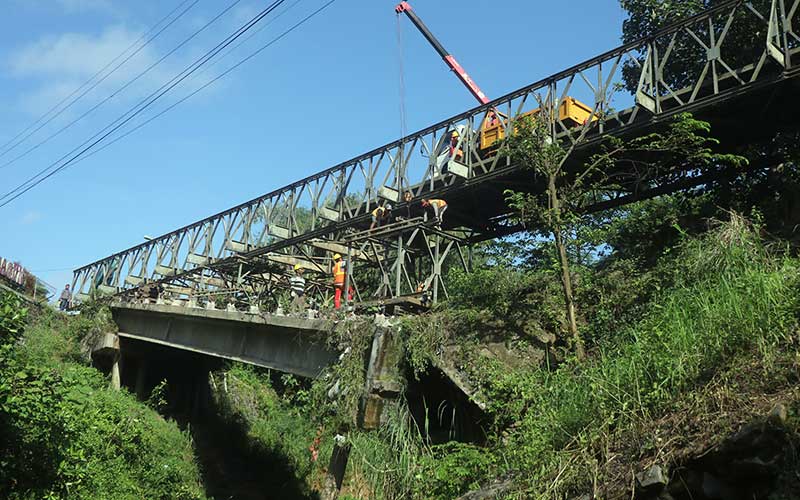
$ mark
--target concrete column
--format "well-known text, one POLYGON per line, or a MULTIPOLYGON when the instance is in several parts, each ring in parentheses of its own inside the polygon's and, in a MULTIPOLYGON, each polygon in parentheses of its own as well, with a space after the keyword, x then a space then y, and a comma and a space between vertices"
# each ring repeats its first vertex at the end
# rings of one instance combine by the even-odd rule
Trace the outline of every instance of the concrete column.
POLYGON ((366 430, 372 430, 378 428, 386 419, 385 409, 388 404, 393 404, 399 396, 403 387, 399 370, 399 366, 402 349, 396 337, 396 328, 389 324, 385 318, 377 316, 374 336, 367 369, 365 393, 362 401, 360 414, 358 420, 360 427, 366 430))
POLYGON ((113 358, 113 362, 111 370, 111 388, 114 390, 120 390, 121 386, 121 354, 118 350, 113 358))

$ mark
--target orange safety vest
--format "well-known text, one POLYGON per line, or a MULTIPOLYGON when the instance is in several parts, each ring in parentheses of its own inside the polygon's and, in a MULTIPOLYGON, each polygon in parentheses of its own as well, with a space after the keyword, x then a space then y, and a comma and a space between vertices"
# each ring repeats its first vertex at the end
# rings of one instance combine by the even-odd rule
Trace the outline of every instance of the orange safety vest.
POLYGON ((345 269, 345 264, 344 260, 340 260, 334 264, 333 272, 334 282, 335 285, 344 285, 346 272, 345 269))
POLYGON ((443 200, 439 199, 432 199, 428 202, 432 205, 438 206, 440 208, 446 207, 447 203, 443 200))

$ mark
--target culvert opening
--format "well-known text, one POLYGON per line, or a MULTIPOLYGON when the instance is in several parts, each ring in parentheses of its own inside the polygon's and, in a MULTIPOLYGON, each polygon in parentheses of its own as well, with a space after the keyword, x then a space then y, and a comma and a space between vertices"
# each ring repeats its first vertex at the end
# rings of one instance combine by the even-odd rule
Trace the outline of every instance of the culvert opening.
POLYGON ((430 368, 424 373, 419 375, 418 379, 411 373, 406 374, 408 382, 406 393, 406 398, 410 412, 424 438, 431 444, 440 444, 452 441, 481 445, 485 444, 487 436, 483 426, 488 422, 484 411, 464 393, 453 381, 437 368, 430 368))

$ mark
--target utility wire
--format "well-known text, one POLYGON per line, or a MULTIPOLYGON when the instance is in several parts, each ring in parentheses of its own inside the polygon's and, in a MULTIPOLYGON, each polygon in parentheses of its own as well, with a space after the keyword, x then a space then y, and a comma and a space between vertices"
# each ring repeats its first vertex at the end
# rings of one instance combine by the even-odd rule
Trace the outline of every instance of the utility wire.
POLYGON ((57 103, 35 121, 0 147, 0 157, 4 156, 63 113, 89 92, 95 88, 129 60, 136 55, 166 29, 181 17, 200 0, 195 0, 173 20, 151 38, 146 38, 190 0, 183 1, 129 46, 99 70, 85 82, 57 103), (18 141, 16 140, 30 130, 52 113, 90 84, 116 62, 145 39, 145 43, 108 73, 79 95, 47 120, 18 141))
MULTIPOLYGON (((92 112, 143 76, 210 26, 229 11, 242 0, 234 0, 233 2, 170 51, 116 91, 73 121, 54 134, 38 144, 24 154, 28 154, 31 150, 39 147, 43 144, 62 132, 87 115, 92 112)), ((0 197, 0 201, 17 192, 62 161, 86 144, 110 128, 125 116, 141 105, 161 89, 158 89, 140 102, 130 110, 96 134, 69 152, 64 155, 44 169, 33 176, 12 190, 0 197)))
POLYGON ((37 149, 62 133, 87 116, 95 111, 107 102, 118 95, 149 72, 215 22, 242 0, 235 0, 209 21, 202 26, 179 44, 164 55, 122 86, 75 119, 70 122, 66 125, 13 159, 1 165, 0 169, 4 168, 14 163, 37 149))
MULTIPOLYGON (((126 113, 72 151, 67 156, 78 149, 82 149, 64 163, 45 175, 43 174, 58 164, 60 160, 55 162, 21 185, 10 192, 3 195, 0 200, 5 199, 0 208, 5 206, 40 183, 69 166, 99 143, 119 129, 192 74, 259 22, 276 8, 286 1, 284 0, 277 0, 271 4, 203 56, 189 66, 170 81, 126 113), (112 129, 103 134, 102 133, 110 128, 112 129), (99 134, 101 136, 93 141, 99 134), (42 175, 39 179, 32 180, 42 175)), ((331 3, 336 0, 330 0, 331 3)))
POLYGON ((309 20, 336 1, 337 0, 329 0, 328 2, 299 22, 294 25, 253 52, 214 78, 195 90, 135 127, 116 138, 99 148, 78 159, 76 163, 89 158, 100 152, 142 128, 151 122, 165 114, 211 85, 257 55, 261 52, 281 39, 309 20))
POLYGON ((231 47, 211 65, 206 67, 196 75, 199 76, 206 73, 211 69, 216 67, 232 53, 272 24, 298 4, 302 0, 295 0, 295 1, 257 29, 231 47))

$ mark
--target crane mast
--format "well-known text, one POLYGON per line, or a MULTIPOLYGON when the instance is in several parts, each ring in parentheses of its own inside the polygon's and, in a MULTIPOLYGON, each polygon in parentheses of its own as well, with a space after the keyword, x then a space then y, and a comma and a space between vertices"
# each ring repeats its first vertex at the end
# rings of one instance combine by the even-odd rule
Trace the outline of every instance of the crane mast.
POLYGON ((449 53, 431 32, 417 15, 408 2, 402 1, 395 7, 395 11, 399 14, 404 13, 417 28, 442 58, 448 66, 476 99, 482 104, 487 104, 490 100, 466 72, 453 55, 449 53))

